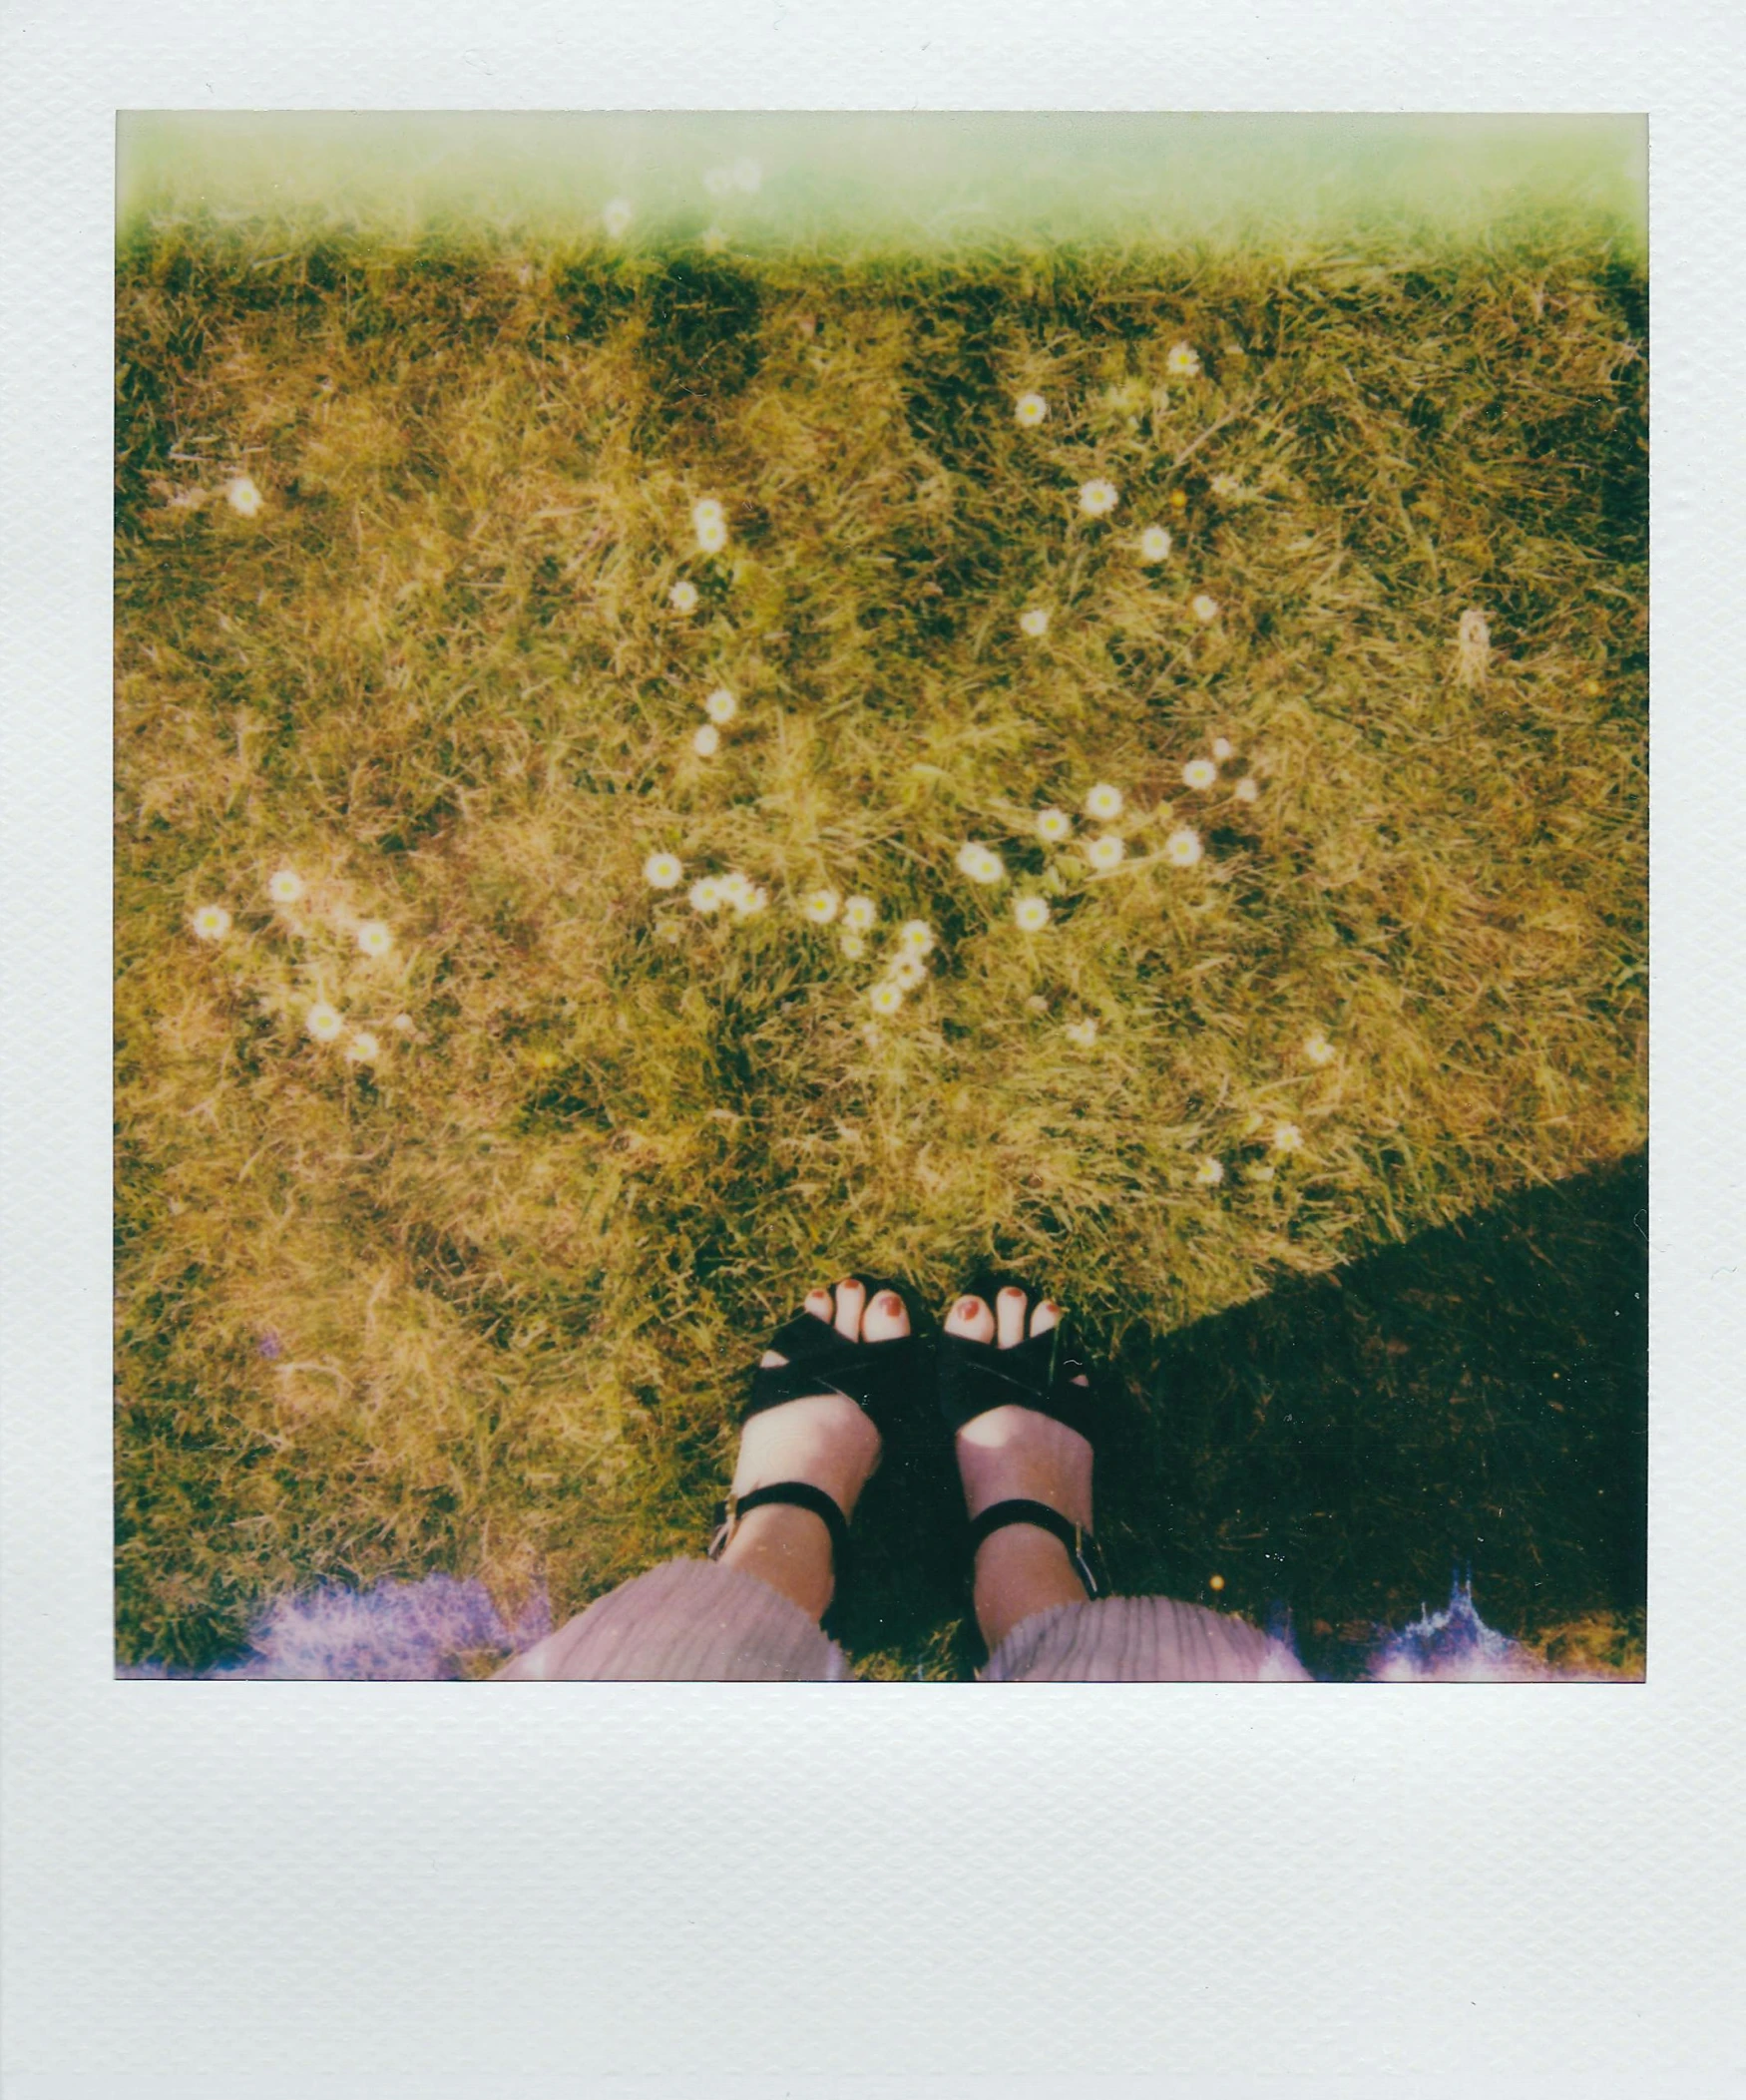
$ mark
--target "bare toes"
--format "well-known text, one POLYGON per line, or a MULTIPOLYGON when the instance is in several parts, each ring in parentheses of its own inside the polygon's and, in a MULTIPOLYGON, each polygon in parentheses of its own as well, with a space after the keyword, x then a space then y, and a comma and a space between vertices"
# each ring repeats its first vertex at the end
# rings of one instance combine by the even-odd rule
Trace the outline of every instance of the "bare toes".
POLYGON ((1027 1297, 1023 1290, 1010 1286, 999 1292, 997 1303, 998 1344, 1003 1349, 1012 1348, 1024 1340, 1027 1297))
POLYGON ((835 1325, 839 1333, 849 1340, 858 1339, 861 1331, 861 1320, 866 1296, 864 1286, 855 1278, 844 1278, 835 1288, 835 1325))
POLYGON ((1050 1331, 1060 1324, 1062 1310, 1050 1299, 1042 1299, 1032 1311, 1030 1330, 1033 1337, 1050 1331))
POLYGON ((867 1305, 862 1320, 861 1332, 863 1339, 872 1342, 891 1340, 910 1333, 909 1317, 902 1297, 895 1291, 883 1291, 876 1294, 867 1305))
POLYGON ((980 1297, 967 1296, 958 1300, 944 1323, 946 1333, 985 1343, 994 1341, 996 1333, 996 1321, 993 1312, 980 1297))

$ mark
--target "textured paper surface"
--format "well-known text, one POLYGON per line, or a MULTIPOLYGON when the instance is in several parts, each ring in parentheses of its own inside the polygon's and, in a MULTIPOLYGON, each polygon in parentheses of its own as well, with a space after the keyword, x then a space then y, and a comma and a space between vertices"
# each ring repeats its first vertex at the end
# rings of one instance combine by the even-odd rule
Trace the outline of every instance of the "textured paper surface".
POLYGON ((3 230, 5 972, 5 2092, 22 2100, 225 2096, 960 2093, 1712 2093, 1741 2082, 1740 1521, 1743 1154, 1738 1103, 1742 562, 1739 27, 1726 7, 1179 5, 587 6, 93 4, 69 10, 33 0, 7 10, 0 192, 3 230), (111 190, 117 108, 510 107, 1644 109, 1652 115, 1656 786, 1651 1637, 1647 1687, 1401 1688, 550 1687, 511 1698, 461 1686, 118 1685, 110 1675, 107 1021, 111 190))

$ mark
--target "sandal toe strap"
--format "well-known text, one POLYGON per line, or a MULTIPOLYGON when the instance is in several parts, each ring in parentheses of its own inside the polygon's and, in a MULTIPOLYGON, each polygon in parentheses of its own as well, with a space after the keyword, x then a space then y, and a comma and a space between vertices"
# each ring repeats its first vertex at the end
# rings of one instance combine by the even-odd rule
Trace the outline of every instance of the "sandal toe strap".
POLYGON ((1092 1441, 1093 1402, 1091 1388, 1075 1383, 1089 1368, 1058 1327, 1008 1349, 951 1335, 941 1337, 941 1407, 949 1428, 955 1432, 980 1414, 1004 1405, 1021 1405, 1051 1416, 1092 1441))
POLYGON ((907 1391, 913 1389, 919 1374, 920 1338, 912 1335, 872 1343, 852 1341, 810 1314, 780 1330, 772 1339, 771 1348, 789 1358, 787 1364, 754 1369, 745 1414, 749 1416, 793 1400, 835 1391, 859 1405, 882 1432, 907 1391))

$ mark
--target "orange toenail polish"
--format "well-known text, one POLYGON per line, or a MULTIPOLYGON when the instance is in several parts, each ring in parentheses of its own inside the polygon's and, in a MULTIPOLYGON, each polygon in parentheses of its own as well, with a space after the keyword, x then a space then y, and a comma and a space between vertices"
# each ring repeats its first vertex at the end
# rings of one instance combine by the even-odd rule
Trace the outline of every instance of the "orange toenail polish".
POLYGON ((881 1310, 888 1315, 894 1315, 902 1310, 902 1301, 896 1293, 888 1291, 882 1294, 878 1302, 881 1310))
POLYGON ((980 1309, 979 1301, 974 1298, 965 1298, 960 1300, 957 1309, 959 1317, 965 1319, 974 1318, 980 1309))

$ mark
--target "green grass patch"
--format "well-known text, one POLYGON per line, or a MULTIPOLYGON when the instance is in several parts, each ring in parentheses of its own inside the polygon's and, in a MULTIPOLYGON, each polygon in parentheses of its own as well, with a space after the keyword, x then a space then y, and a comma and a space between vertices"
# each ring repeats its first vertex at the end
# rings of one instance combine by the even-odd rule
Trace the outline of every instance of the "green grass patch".
MULTIPOLYGON (((243 225, 144 216, 124 240, 118 284, 117 825, 120 1653, 198 1665, 236 1639, 260 1599, 290 1584, 450 1569, 514 1596, 545 1579, 560 1613, 702 1536, 728 1463, 739 1373, 807 1284, 857 1265, 907 1276, 939 1302, 988 1261, 1036 1275, 1113 1350, 1157 1436, 1175 1437, 1150 1340, 1640 1147, 1645 1127, 1646 290, 1637 260, 1583 220, 1528 222, 1491 241, 841 252, 243 225), (938 940, 894 1013, 872 997, 903 922, 938 940), (821 889, 877 907, 860 957, 800 906, 821 889), (761 913, 693 910, 690 882, 736 871, 768 896, 761 913), (716 687, 738 699, 712 756, 692 748, 716 687), (967 840, 999 853, 1000 883, 959 872, 967 840), (692 507, 720 503, 726 544, 701 548, 692 507), (1456 638, 1477 608, 1493 642, 1483 665, 1456 638), (1085 814, 1097 783, 1120 788, 1119 816, 1085 814), (1016 897, 1044 899, 1049 925, 1022 931, 1016 897), (1038 835, 1044 807, 1072 815, 1070 840, 1038 835), (222 939, 195 937, 204 906, 230 915, 222 939), (245 517, 223 492, 246 475, 261 499, 245 517), (1079 492, 1101 480, 1119 500, 1088 516, 1079 492), (645 880, 658 854, 682 864, 676 888, 645 880)), ((868 1633, 872 1670, 957 1668, 947 1607, 868 1633)), ((1214 1508, 1156 1515, 1202 1558, 1214 1508)), ((1230 1425, 1209 1411, 1199 1452, 1209 1495, 1230 1425)), ((1406 1445, 1448 1397, 1409 1391, 1406 1445)), ((1552 1623, 1524 1593, 1510 1631, 1552 1623)), ((1641 1601, 1595 1593, 1563 1619, 1641 1601)))

